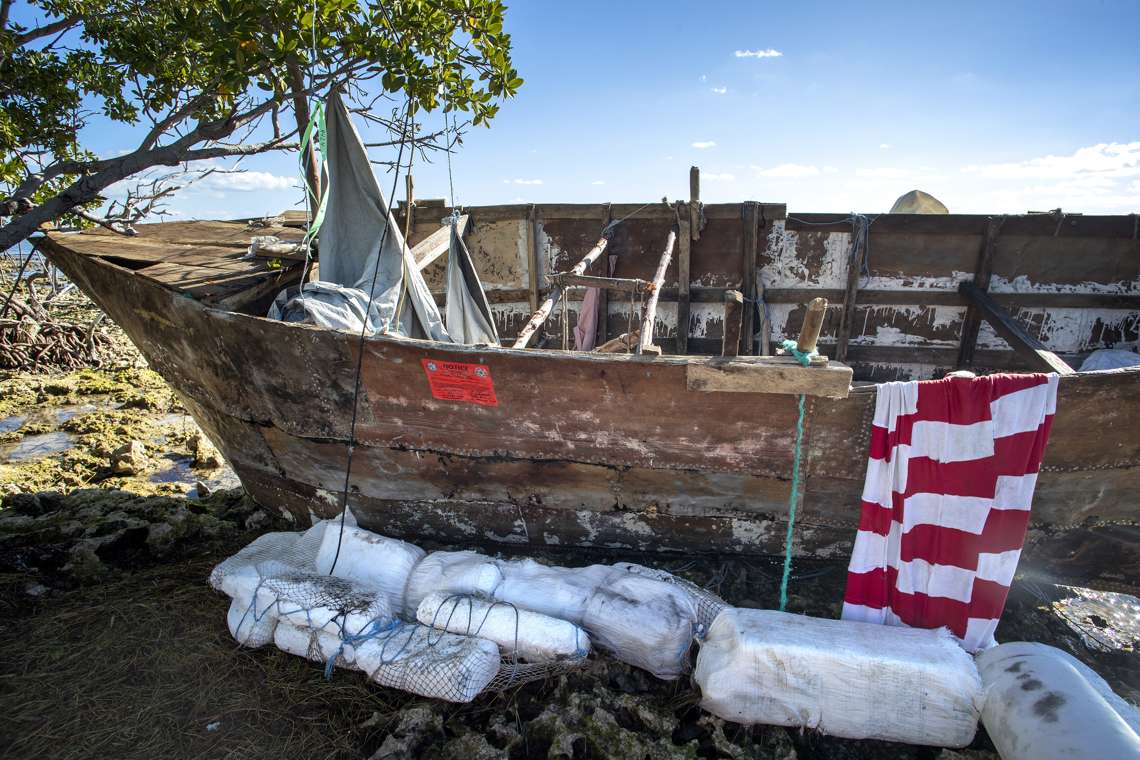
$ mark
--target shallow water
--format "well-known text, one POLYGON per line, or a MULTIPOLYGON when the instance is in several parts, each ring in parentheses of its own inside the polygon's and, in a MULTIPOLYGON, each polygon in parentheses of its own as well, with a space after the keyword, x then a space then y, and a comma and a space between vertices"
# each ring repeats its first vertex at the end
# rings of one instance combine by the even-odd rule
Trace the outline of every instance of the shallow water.
POLYGON ((211 492, 242 487, 240 481, 232 469, 227 466, 214 470, 206 471, 194 470, 190 456, 168 455, 164 457, 169 464, 150 474, 147 479, 153 483, 172 483, 185 485, 188 489, 186 496, 190 498, 199 498, 197 484, 201 481, 211 492))
POLYGON ((75 434, 58 431, 27 436, 20 440, 12 443, 0 445, 0 461, 22 461, 38 459, 60 453, 74 447, 77 440, 75 434))
POLYGON ((15 415, 0 419, 0 433, 6 433, 13 432, 21 428, 27 420, 27 416, 15 415))

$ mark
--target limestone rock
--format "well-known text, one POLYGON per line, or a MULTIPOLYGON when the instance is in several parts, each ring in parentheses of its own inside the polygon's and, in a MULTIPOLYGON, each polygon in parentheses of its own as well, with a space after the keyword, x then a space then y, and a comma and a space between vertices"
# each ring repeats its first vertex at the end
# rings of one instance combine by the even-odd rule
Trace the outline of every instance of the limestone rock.
POLYGON ((146 470, 148 462, 144 444, 137 440, 133 440, 112 451, 111 464, 113 472, 118 475, 136 475, 146 470))
POLYGON ((215 469, 223 466, 224 460, 220 453, 203 433, 196 431, 190 440, 189 445, 194 457, 193 463, 195 468, 204 469, 215 469))

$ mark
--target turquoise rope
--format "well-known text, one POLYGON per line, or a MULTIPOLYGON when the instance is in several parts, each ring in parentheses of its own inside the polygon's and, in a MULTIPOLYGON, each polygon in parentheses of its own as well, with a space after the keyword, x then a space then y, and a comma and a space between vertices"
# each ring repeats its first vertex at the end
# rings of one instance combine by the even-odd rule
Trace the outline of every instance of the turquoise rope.
MULTIPOLYGON (((788 524, 785 539, 785 553, 783 571, 780 588, 780 611, 785 611, 788 599, 788 586, 790 578, 794 527, 800 482, 800 472, 802 443, 804 431, 805 407, 805 398, 802 393, 798 399, 798 417, 796 429, 796 440, 794 453, 793 472, 789 505, 789 513, 788 524)), ((801 359, 797 351, 797 359, 806 366, 810 360, 806 354, 801 359)), ((785 341, 784 348, 789 343, 795 345, 794 341, 785 341)))
POLYGON ((809 352, 803 352, 798 349, 796 341, 788 339, 783 341, 781 347, 787 352, 793 355, 800 364, 805 367, 809 366, 811 358, 819 354, 815 349, 809 352))

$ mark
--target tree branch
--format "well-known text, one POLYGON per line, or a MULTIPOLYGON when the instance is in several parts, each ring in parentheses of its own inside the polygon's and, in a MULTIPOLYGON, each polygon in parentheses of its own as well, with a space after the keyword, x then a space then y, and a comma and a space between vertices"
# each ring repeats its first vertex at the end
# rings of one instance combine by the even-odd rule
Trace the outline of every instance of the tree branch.
MULTIPOLYGON (((14 36, 14 41, 17 46, 22 46, 30 42, 40 38, 50 36, 65 31, 72 27, 76 26, 80 21, 80 17, 67 17, 27 31, 14 36)), ((6 17, 8 10, 6 6, 4 12, 6 17)))

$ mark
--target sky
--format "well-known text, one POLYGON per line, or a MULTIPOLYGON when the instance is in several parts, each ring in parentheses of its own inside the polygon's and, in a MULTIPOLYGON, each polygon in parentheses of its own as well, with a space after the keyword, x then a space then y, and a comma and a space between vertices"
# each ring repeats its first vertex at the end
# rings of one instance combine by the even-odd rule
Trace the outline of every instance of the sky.
MULTIPOLYGON (((473 128, 452 160, 456 200, 465 205, 534 202, 640 202, 688 197, 688 167, 701 167, 701 200, 782 202, 795 212, 884 212, 909 189, 923 189, 956 213, 1020 213, 1061 208, 1072 213, 1140 213, 1140 4, 1137 0, 1002 2, 682 2, 513 0, 505 13, 516 67, 526 83, 487 128, 473 128)), ((169 207, 183 218, 234 218, 274 213, 301 204, 295 153, 245 159, 243 174, 216 175, 182 192, 169 207)), ((441 158, 414 167, 418 198, 448 197, 447 165, 441 158)), ((96 151, 107 156, 130 148, 131 131, 96 123, 87 131, 96 151)), ((423 118, 426 130, 443 125, 440 113, 423 118)), ((394 152, 373 151, 373 158, 391 158, 394 152)), ((385 175, 380 184, 387 193, 393 182, 385 175)))

